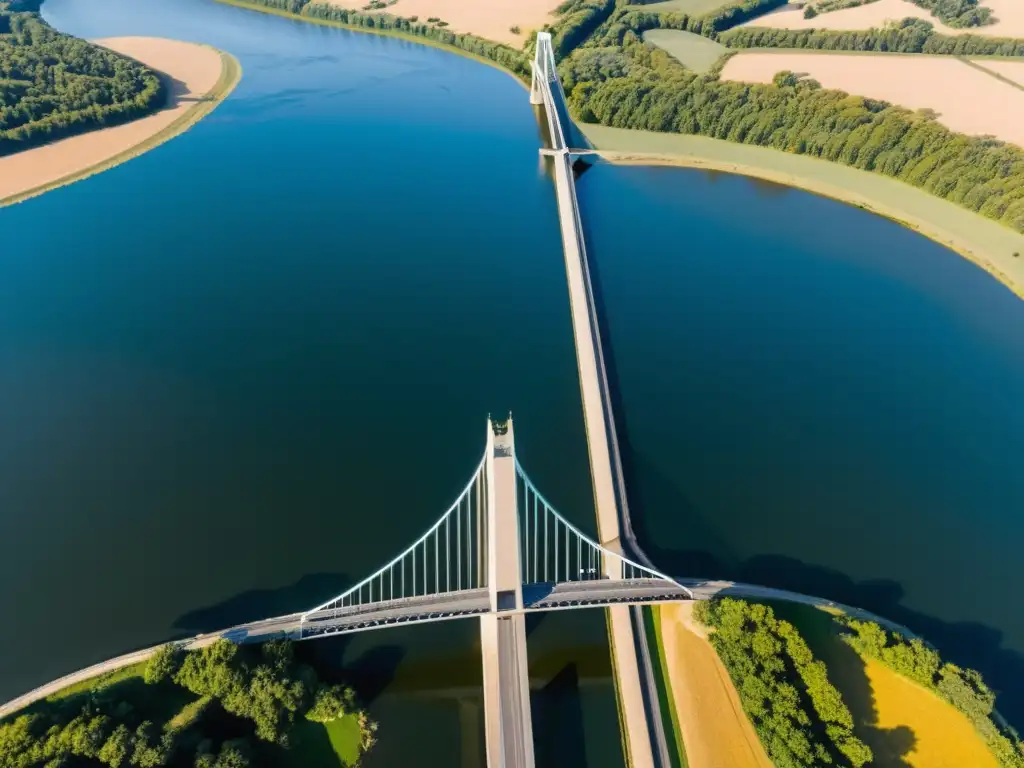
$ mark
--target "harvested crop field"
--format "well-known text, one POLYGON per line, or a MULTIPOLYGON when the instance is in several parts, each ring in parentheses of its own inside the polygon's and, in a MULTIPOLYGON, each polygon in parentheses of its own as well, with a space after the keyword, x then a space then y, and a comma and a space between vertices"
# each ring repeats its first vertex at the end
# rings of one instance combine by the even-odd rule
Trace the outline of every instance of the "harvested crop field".
POLYGON ((998 768, 998 763, 965 716, 934 694, 904 678, 873 659, 866 659, 864 672, 869 682, 878 719, 873 723, 874 739, 867 733, 864 737, 875 753, 874 765, 878 768, 903 768, 908 765, 914 768, 998 768), (908 752, 898 747, 910 747, 908 752), (886 749, 891 744, 897 749, 886 749))
POLYGON ((717 60, 730 49, 702 35, 680 30, 656 29, 643 33, 643 40, 664 50, 689 69, 701 73, 707 73, 717 60))
MULTIPOLYGON (((399 0, 394 4, 372 12, 387 13, 407 18, 415 16, 422 22, 434 17, 448 23, 448 28, 455 32, 470 33, 487 39, 519 47, 532 30, 554 21, 553 12, 562 0, 399 0), (511 32, 512 27, 518 28, 520 32, 511 32)), ((360 10, 368 4, 368 0, 317 0, 342 8, 360 10)))
POLYGON ((1024 61, 1003 61, 992 59, 985 59, 972 62, 977 66, 994 73, 1009 80, 1024 88, 1024 61))
POLYGON ((949 35, 974 34, 999 37, 1024 37, 1024 3, 1019 0, 983 0, 981 5, 991 9, 996 19, 994 24, 970 28, 953 28, 944 24, 927 10, 904 0, 877 0, 865 5, 824 13, 812 19, 804 19, 802 6, 791 4, 745 23, 748 26, 794 29, 860 30, 879 27, 888 21, 897 21, 906 18, 919 18, 932 23, 936 31, 949 35))
POLYGON ((931 109, 938 113, 938 120, 950 129, 970 135, 990 135, 1024 147, 1024 91, 954 58, 942 57, 817 53, 782 51, 740 52, 728 61, 722 72, 722 79, 769 84, 776 73, 786 70, 811 76, 827 88, 839 89, 849 93, 887 101, 913 109, 931 109))
POLYGON ((688 768, 773 768, 752 725, 743 710, 734 686, 711 643, 687 627, 691 623, 692 603, 688 602, 662 606, 660 616, 667 671, 671 684, 673 700, 682 729, 688 768))

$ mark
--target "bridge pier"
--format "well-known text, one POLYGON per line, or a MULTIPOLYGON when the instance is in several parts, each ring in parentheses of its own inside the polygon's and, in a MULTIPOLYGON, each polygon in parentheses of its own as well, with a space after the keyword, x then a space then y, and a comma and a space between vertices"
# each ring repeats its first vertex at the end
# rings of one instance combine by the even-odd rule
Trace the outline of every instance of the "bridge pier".
POLYGON ((517 498, 517 480, 512 419, 503 424, 489 423, 485 474, 487 499, 486 508, 487 570, 491 612, 480 617, 487 764, 489 768, 534 768, 534 750, 529 687, 525 617, 520 611, 523 607, 517 498))

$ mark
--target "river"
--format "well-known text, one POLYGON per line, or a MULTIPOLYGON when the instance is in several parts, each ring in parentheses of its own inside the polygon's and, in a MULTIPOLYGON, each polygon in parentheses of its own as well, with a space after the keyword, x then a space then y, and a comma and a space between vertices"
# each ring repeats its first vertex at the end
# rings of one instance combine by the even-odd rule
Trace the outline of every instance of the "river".
MULTIPOLYGON (((233 96, 190 132, 115 170, 0 212, 0 578, 9 586, 0 654, 0 695, 5 697, 95 660, 170 637, 312 605, 390 558, 447 507, 477 463, 488 413, 514 412, 519 458, 550 500, 585 530, 594 529, 581 409, 553 190, 537 159, 538 130, 523 87, 498 70, 421 45, 292 22, 200 0, 46 0, 45 15, 57 28, 86 37, 151 34, 210 43, 238 56, 245 74, 233 96)), ((1004 591, 1022 572, 1015 550, 1024 502, 1024 401, 1024 304, 963 259, 882 219, 812 196, 726 176, 601 166, 584 173, 579 192, 605 314, 637 531, 657 564, 693 575, 740 575, 857 602, 934 633, 965 659, 994 658, 1006 679, 1024 691, 1024 620, 1004 591)), ((368 635, 322 647, 353 671, 382 727, 369 767, 405 764, 412 743, 423 765, 475 764, 480 671, 473 625, 456 623, 368 635)), ((582 612, 531 625, 530 648, 540 765, 621 766, 602 615, 582 612)))

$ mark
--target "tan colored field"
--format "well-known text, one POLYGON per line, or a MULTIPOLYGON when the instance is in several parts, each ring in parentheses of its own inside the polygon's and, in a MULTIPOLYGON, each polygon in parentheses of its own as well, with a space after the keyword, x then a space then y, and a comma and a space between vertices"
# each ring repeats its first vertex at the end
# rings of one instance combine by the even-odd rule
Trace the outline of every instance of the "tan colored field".
POLYGON ((689 768, 773 768, 768 758, 751 723, 744 713, 734 686, 714 649, 706 639, 688 628, 691 624, 692 602, 661 606, 661 627, 666 659, 666 671, 670 680, 674 702, 683 734, 683 739, 689 768))
POLYGON ((812 19, 804 19, 802 7, 791 4, 745 23, 746 26, 753 26, 794 29, 862 30, 881 26, 888 21, 897 21, 906 18, 918 18, 931 22, 936 31, 949 35, 972 34, 1001 37, 1024 37, 1024 4, 1019 0, 983 0, 982 5, 991 8, 997 23, 980 27, 958 29, 947 26, 927 10, 904 0, 877 0, 865 5, 824 13, 812 19))
MULTIPOLYGON (((218 84, 228 63, 238 66, 230 57, 224 59, 219 51, 208 46, 158 38, 124 37, 95 41, 100 45, 130 56, 173 79, 169 106, 157 113, 132 122, 91 132, 0 158, 0 204, 4 204, 78 179, 116 163, 117 158, 128 159, 132 150, 153 141, 162 132, 169 131, 176 122, 188 117, 193 110, 210 109, 210 104, 202 101, 218 84)), ((226 96, 233 86, 233 81, 221 96, 226 96)))
POLYGON ((973 63, 1010 80, 1019 85, 1024 86, 1024 62, 1020 61, 1000 61, 993 59, 978 60, 973 63))
MULTIPOLYGON (((434 16, 446 22, 452 31, 472 34, 491 40, 519 47, 532 30, 537 29, 554 20, 551 14, 560 5, 560 0, 399 0, 397 3, 377 12, 392 14, 406 18, 417 16, 421 22, 434 16), (520 27, 519 34, 509 31, 512 26, 520 27)), ((367 4, 369 0, 321 0, 340 7, 359 10, 367 4)))
POLYGON ((825 87, 838 89, 854 94, 885 100, 913 109, 929 108, 937 111, 939 121, 951 129, 971 135, 992 135, 1024 147, 1024 92, 954 58, 879 55, 781 52, 740 52, 728 61, 722 73, 724 79, 768 83, 776 73, 786 70, 807 74, 825 87))
POLYGON ((895 673, 875 660, 867 659, 865 671, 869 681, 878 718, 874 726, 881 731, 908 730, 913 734, 914 745, 911 751, 901 756, 880 754, 875 744, 875 765, 879 768, 901 768, 908 765, 914 768, 998 768, 998 763, 965 716, 930 692, 895 673))

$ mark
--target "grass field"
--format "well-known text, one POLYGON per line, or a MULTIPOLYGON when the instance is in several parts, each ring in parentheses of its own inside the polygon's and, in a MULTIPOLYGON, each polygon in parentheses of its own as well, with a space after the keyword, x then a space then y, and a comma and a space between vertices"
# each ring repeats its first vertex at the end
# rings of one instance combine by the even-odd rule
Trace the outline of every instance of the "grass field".
POLYGON ((587 137, 611 162, 642 165, 670 165, 728 172, 772 181, 843 201, 890 218, 958 252, 987 271, 1024 299, 1024 236, 1002 225, 894 179, 811 157, 699 136, 639 131, 581 123, 580 128, 587 137))
POLYGON ((134 678, 142 679, 147 662, 143 661, 95 677, 84 680, 62 689, 48 697, 48 701, 57 701, 83 692, 105 688, 134 678))
POLYGON ((698 15, 709 13, 729 4, 728 0, 664 0, 660 2, 635 6, 641 10, 647 10, 659 12, 674 12, 698 15))
POLYGON ((776 614, 797 626, 816 657, 822 659, 828 667, 829 680, 838 688, 854 717, 855 734, 871 747, 874 754, 873 768, 996 768, 998 764, 966 717, 933 693, 899 675, 875 660, 863 658, 838 637, 836 624, 827 613, 809 606, 773 602, 772 607, 776 614))
POLYGON ((707 73, 719 58, 730 50, 719 43, 704 36, 681 30, 655 29, 643 33, 643 40, 664 50, 689 69, 701 73, 707 73))
POLYGON ((645 629, 655 640, 655 656, 651 659, 658 688, 658 695, 662 718, 668 732, 672 734, 674 750, 671 756, 674 768, 689 768, 685 748, 682 731, 674 701, 671 681, 667 671, 667 664, 661 622, 661 606, 656 605, 644 610, 645 629))

